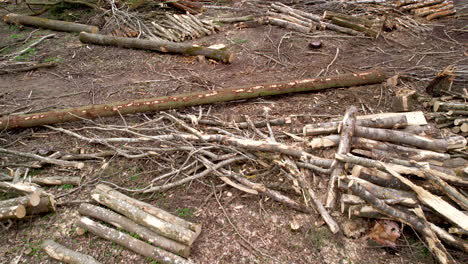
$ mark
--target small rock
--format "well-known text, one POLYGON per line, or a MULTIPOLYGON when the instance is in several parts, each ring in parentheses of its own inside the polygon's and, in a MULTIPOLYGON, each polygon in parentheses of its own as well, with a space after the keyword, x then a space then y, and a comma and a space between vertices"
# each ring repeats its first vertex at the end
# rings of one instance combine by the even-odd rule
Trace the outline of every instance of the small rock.
POLYGON ((312 49, 318 49, 322 47, 322 42, 320 41, 313 41, 309 43, 309 48, 312 49))

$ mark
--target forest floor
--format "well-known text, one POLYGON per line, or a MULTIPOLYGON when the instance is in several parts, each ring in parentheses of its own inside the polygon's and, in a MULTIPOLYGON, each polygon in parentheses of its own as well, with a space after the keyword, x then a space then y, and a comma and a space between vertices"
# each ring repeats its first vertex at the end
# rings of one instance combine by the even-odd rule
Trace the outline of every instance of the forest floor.
MULTIPOLYGON (((46 40, 16 61, 55 61, 59 63, 57 67, 21 73, 0 75, 0 97, 1 113, 35 112, 92 104, 99 104, 137 98, 146 98, 190 92, 241 86, 363 71, 380 67, 389 77, 400 74, 400 86, 413 89, 423 94, 425 86, 436 73, 449 65, 467 65, 468 48, 465 17, 451 17, 429 22, 419 19, 419 26, 411 29, 401 27, 378 38, 352 37, 331 31, 318 31, 311 34, 300 34, 270 25, 239 29, 230 24, 223 24, 220 33, 190 41, 203 46, 223 44, 236 55, 232 64, 224 64, 198 58, 144 51, 83 44, 76 34, 9 25, 0 22, 1 57, 25 47, 30 41, 44 35, 54 33, 57 37, 46 40), (310 50, 308 43, 320 40, 324 46, 317 50, 310 50)), ((405 228, 395 250, 369 244, 359 238, 368 232, 374 222, 370 220, 352 220, 361 230, 354 238, 332 234, 325 225, 320 226, 320 216, 302 214, 271 200, 247 194, 225 185, 214 177, 208 178, 152 195, 132 195, 189 220, 203 225, 203 231, 193 246, 190 259, 198 263, 436 263, 426 247, 410 228, 405 228), (233 229, 214 197, 210 181, 214 181, 222 205, 238 231, 233 229), (300 230, 291 230, 290 225, 293 220, 300 223, 300 230), (250 245, 240 238, 239 233, 248 240, 250 245)), ((105 181, 127 188, 143 187, 157 175, 157 164, 144 159, 127 159, 118 157, 107 160, 106 167, 100 162, 87 163, 83 170, 66 170, 52 166, 32 170, 28 173, 37 177, 51 175, 69 175, 80 176, 85 184, 79 187, 62 186, 46 189, 58 197, 59 207, 55 213, 17 221, 7 230, 0 231, 0 263, 56 263, 38 248, 42 240, 51 238, 73 249, 93 256, 103 263, 156 263, 115 244, 88 234, 81 236, 75 234, 75 224, 79 216, 76 201, 89 200, 89 193, 98 182, 105 181)), ((360 115, 392 111, 390 103, 395 90, 382 84, 326 90, 321 92, 293 94, 180 109, 179 113, 198 115, 200 109, 224 120, 237 120, 245 114, 255 120, 262 119, 266 107, 272 118, 296 116, 298 121, 287 126, 275 128, 275 132, 299 130, 304 124, 321 121, 342 115, 349 106, 354 105, 360 109, 360 115)), ((95 145, 87 145, 78 140, 41 127, 0 132, 0 146, 28 152, 49 148, 55 151, 88 152, 97 149, 95 145)), ((241 1, 222 5, 233 6, 239 10, 209 9, 203 15, 228 17, 246 15, 268 6, 268 1, 241 1)), ((366 6, 327 5, 313 6, 297 1, 296 8, 321 15, 326 9, 348 13, 366 12, 366 6)), ((110 124, 137 124, 154 117, 158 113, 147 113, 95 121, 110 124)), ((82 23, 90 23, 91 14, 79 9, 63 9, 61 15, 82 23)), ((0 16, 10 12, 29 13, 25 5, 1 4, 0 16)), ((326 193, 327 179, 321 178, 315 188, 319 195, 326 193)), ((68 129, 78 129, 88 123, 85 121, 59 125, 68 129)), ((341 224, 350 220, 338 213, 332 213, 341 224)), ((427 110, 421 105, 416 105, 416 110, 427 110)), ((466 82, 456 84, 466 89, 466 82)), ((58 14, 45 13, 50 18, 58 14)), ((8 174, 3 165, 1 171, 8 174)), ((322 156, 331 155, 325 151, 322 156)))

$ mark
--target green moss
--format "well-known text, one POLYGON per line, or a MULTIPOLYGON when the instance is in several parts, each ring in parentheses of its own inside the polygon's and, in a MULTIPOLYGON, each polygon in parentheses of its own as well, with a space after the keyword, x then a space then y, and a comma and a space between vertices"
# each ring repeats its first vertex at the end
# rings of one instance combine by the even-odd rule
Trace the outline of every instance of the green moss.
POLYGON ((184 218, 191 218, 193 216, 194 210, 193 208, 178 208, 176 212, 179 217, 184 218))
POLYGON ((22 34, 13 34, 9 36, 9 38, 14 39, 19 39, 24 37, 24 35, 22 34))
POLYGON ((66 184, 62 185, 62 187, 63 190, 72 189, 73 187, 73 185, 69 184, 66 184))
POLYGON ((49 57, 45 59, 44 62, 55 62, 59 63, 63 61, 63 59, 59 57, 49 57))
POLYGON ((31 56, 34 56, 37 52, 38 51, 34 48, 28 48, 24 54, 14 57, 14 60, 17 61, 25 61, 30 60, 31 56))

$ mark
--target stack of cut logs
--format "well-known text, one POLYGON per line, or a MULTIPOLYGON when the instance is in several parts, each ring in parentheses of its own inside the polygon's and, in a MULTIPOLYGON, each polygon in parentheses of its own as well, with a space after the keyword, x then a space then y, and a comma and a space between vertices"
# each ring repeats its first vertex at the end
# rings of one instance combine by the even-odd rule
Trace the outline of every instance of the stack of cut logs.
POLYGON ((400 0, 396 2, 396 7, 403 11, 408 11, 416 16, 421 17, 426 17, 427 20, 431 20, 455 14, 457 12, 454 8, 453 2, 450 0, 400 0))
POLYGON ((199 18, 188 13, 184 15, 170 14, 166 14, 166 19, 159 22, 151 21, 147 26, 152 32, 152 33, 161 38, 169 41, 180 42, 186 40, 195 39, 200 37, 214 34, 220 28, 211 21, 199 19, 199 18))
POLYGON ((201 225, 192 223, 177 217, 163 210, 125 195, 105 185, 100 184, 92 192, 91 196, 93 200, 112 209, 114 211, 101 207, 90 204, 84 203, 80 205, 79 211, 82 216, 78 223, 79 229, 77 230, 78 234, 83 234, 86 229, 96 235, 120 245, 142 255, 153 259, 162 263, 193 263, 186 259, 189 255, 191 246, 201 231, 201 225), (90 218, 95 218, 127 232, 125 233, 109 227, 93 220, 90 218))
POLYGON ((437 124, 436 126, 439 128, 448 128, 454 133, 459 134, 466 137, 468 136, 468 103, 464 102, 460 100, 457 100, 452 96, 438 98, 443 101, 436 100, 438 101, 433 102, 433 109, 434 113, 427 114, 428 119, 433 119, 437 124))
POLYGON ((267 12, 265 22, 266 23, 286 28, 292 30, 304 33, 310 33, 316 29, 325 30, 325 29, 343 33, 354 36, 362 34, 376 38, 382 26, 382 21, 373 21, 363 17, 353 16, 326 11, 323 16, 316 15, 292 8, 281 3, 278 2, 271 5, 272 9, 277 12, 267 12))
MULTIPOLYGON (((330 169, 331 177, 327 194, 326 207, 332 210, 338 203, 338 195, 341 189, 341 210, 351 216, 392 219, 411 226, 422 235, 431 250, 441 263, 453 263, 446 260, 451 258, 439 240, 464 251, 468 251, 468 243, 450 233, 465 234, 468 230, 468 216, 464 213, 468 208, 468 200, 466 190, 468 186, 466 159, 460 164, 457 172, 442 166, 452 159, 453 150, 465 153, 467 139, 458 135, 452 135, 440 140, 420 135, 422 130, 414 127, 426 124, 423 112, 415 112, 355 117, 356 107, 350 107, 341 121, 308 125, 304 127, 304 135, 312 135, 335 134, 312 139, 309 146, 315 149, 332 146, 338 146, 334 162, 330 169), (449 227, 448 233, 444 228, 449 227), (460 177, 456 173, 465 175, 460 177)), ((439 109, 450 110, 443 104, 438 104, 439 109)))
POLYGON ((3 193, 16 195, 16 197, 0 201, 0 222, 11 219, 21 219, 28 215, 35 215, 50 212, 54 212, 56 208, 54 196, 45 192, 35 184, 24 182, 14 182, 0 181, 0 196, 3 193))

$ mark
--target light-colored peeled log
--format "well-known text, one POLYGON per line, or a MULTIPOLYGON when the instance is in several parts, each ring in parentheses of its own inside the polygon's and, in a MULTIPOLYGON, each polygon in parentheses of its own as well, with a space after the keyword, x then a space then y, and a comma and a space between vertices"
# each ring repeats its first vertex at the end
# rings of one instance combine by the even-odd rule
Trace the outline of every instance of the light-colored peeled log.
POLYGON ((120 245, 146 257, 149 257, 161 263, 166 264, 192 264, 192 262, 184 259, 174 254, 150 245, 131 236, 100 224, 86 217, 81 217, 78 223, 78 226, 89 231, 94 234, 100 237, 108 240, 120 245))
POLYGON ((295 31, 303 33, 310 33, 311 31, 311 27, 306 27, 302 25, 297 24, 283 19, 271 17, 267 17, 267 22, 272 25, 278 26, 286 29, 295 31))
POLYGON ((227 51, 203 47, 185 43, 178 43, 161 40, 150 40, 130 38, 116 37, 104 35, 81 32, 79 36, 80 41, 84 43, 88 43, 100 45, 107 45, 128 48, 151 50, 167 53, 175 53, 193 56, 203 55, 207 58, 223 62, 224 63, 231 63, 234 58, 234 54, 227 51))
POLYGON ((156 233, 145 227, 140 225, 133 221, 108 209, 85 203, 82 203, 78 210, 81 215, 92 217, 103 221, 113 225, 114 226, 125 230, 131 233, 137 234, 140 238, 153 244, 154 245, 184 257, 188 257, 190 253, 190 248, 187 246, 174 241, 164 237, 156 233))
POLYGON ((427 20, 429 21, 435 19, 448 16, 453 15, 456 13, 456 10, 452 8, 444 8, 434 13, 427 16, 426 19, 427 20))
POLYGON ((60 244, 59 244, 52 240, 46 240, 41 244, 41 248, 51 257, 55 259, 64 263, 77 264, 99 264, 99 262, 92 257, 72 250, 60 244))
POLYGON ((0 207, 6 207, 18 205, 31 206, 37 206, 40 202, 40 194, 39 192, 35 192, 28 195, 10 199, 6 200, 0 201, 0 207))
POLYGON ((121 193, 104 184, 100 184, 96 186, 96 190, 99 190, 117 199, 125 201, 130 204, 136 206, 147 213, 167 222, 189 229, 196 233, 198 235, 201 231, 201 224, 192 223, 169 213, 168 212, 153 206, 152 205, 135 199, 121 193))
POLYGON ((6 23, 15 24, 20 24, 24 25, 50 29, 59 31, 74 32, 84 32, 95 33, 100 32, 98 28, 94 26, 87 25, 70 22, 49 19, 41 17, 22 15, 11 13, 4 16, 3 19, 6 23))
POLYGON ((123 200, 119 200, 99 190, 95 189, 90 196, 99 203, 105 205, 118 212, 126 216, 132 220, 144 226, 161 235, 174 240, 190 246, 194 242, 195 232, 180 226, 164 221, 149 214, 137 207, 123 200))
POLYGON ((6 190, 10 192, 16 192, 25 194, 36 193, 42 193, 42 189, 41 189, 36 185, 28 183, 16 183, 4 182, 0 182, 0 189, 2 189, 6 190))
POLYGON ((31 178, 31 182, 40 185, 62 185, 67 184, 72 185, 76 185, 76 186, 80 184, 80 177, 56 176, 52 176, 50 177, 40 177, 31 178))
POLYGON ((419 17, 423 17, 436 12, 438 11, 438 9, 448 6, 451 6, 453 9, 453 2, 449 1, 448 1, 440 4, 416 9, 411 10, 412 13, 419 17))
POLYGON ((2 207, 0 209, 0 220, 15 218, 21 218, 25 217, 26 213, 26 210, 24 206, 22 205, 14 205, 16 206, 2 207))
POLYGON ((444 102, 436 101, 433 106, 433 111, 436 112, 442 111, 457 110, 468 111, 468 103, 462 103, 448 102, 444 102))
POLYGON ((432 230, 436 233, 438 237, 446 243, 455 247, 465 252, 466 253, 468 253, 468 243, 466 239, 464 239, 452 236, 452 235, 443 229, 438 226, 434 225, 436 224, 429 223, 431 230, 432 230))
POLYGON ((428 6, 439 4, 445 1, 446 0, 424 0, 426 1, 421 1, 417 3, 412 4, 404 6, 400 8, 401 10, 408 11, 414 9, 416 9, 428 6))

